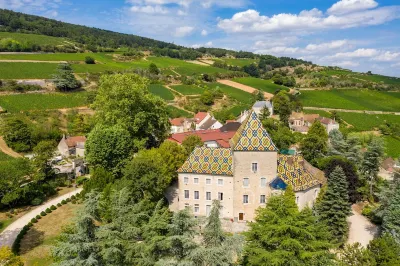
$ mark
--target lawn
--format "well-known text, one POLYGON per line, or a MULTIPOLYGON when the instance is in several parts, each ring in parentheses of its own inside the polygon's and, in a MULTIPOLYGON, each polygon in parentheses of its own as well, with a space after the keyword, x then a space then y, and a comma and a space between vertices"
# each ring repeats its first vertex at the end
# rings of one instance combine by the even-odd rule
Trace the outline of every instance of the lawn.
POLYGON ((59 235, 61 234, 64 227, 72 223, 78 212, 81 207, 81 205, 69 203, 58 208, 46 216, 41 218, 27 233, 23 238, 21 242, 20 254, 25 261, 26 266, 40 265, 41 266, 51 265, 53 262, 51 255, 51 249, 55 244, 59 235))
POLYGON ((174 100, 174 96, 172 92, 168 89, 162 85, 160 84, 151 84, 149 87, 150 92, 160 97, 165 100, 174 100))
POLYGON ((87 93, 83 91, 79 92, 69 93, 60 93, 38 94, 24 94, 12 95, 0 96, 0 105, 9 112, 12 113, 23 111, 34 110, 59 109, 62 108, 71 108, 86 105, 86 97, 87 93))
POLYGON ((399 92, 384 92, 369 90, 357 89, 359 90, 349 90, 326 90, 302 91, 300 98, 302 101, 304 106, 317 107, 336 108, 340 109, 363 110, 390 111, 400 111, 400 103, 399 92))
POLYGON ((13 159, 13 157, 9 156, 6 154, 0 151, 0 161, 8 161, 13 159))
POLYGON ((198 95, 203 93, 204 89, 194 85, 176 85, 174 86, 169 86, 173 89, 183 94, 184 95, 198 95))
POLYGON ((245 105, 249 105, 252 103, 253 99, 251 94, 247 92, 219 83, 211 83, 210 82, 209 87, 213 88, 218 87, 222 90, 224 94, 237 101, 245 105))
POLYGON ((193 117, 193 114, 190 113, 178 108, 171 105, 168 105, 167 108, 169 113, 169 117, 171 118, 184 117, 189 118, 193 117))
POLYGON ((52 77, 52 74, 56 73, 57 64, 51 63, 24 63, 4 62, 0 62, 0 79, 48 79, 52 77))
POLYGON ((343 120, 350 124, 354 126, 354 128, 358 131, 368 131, 373 130, 381 125, 386 121, 390 123, 399 123, 400 125, 400 116, 396 115, 368 114, 358 113, 338 112, 338 113, 343 120))
POLYGON ((386 154, 391 157, 396 159, 400 157, 400 139, 392 137, 393 136, 385 136, 384 139, 385 139, 386 149, 386 154))
POLYGON ((47 45, 45 44, 52 45, 65 45, 66 43, 65 44, 66 39, 58 37, 53 37, 49 36, 32 34, 16 33, 4 32, 0 32, 0 39, 9 38, 21 42, 29 42, 34 44, 43 45, 47 45))
POLYGON ((271 80, 265 80, 257 78, 250 77, 247 77, 243 78, 236 78, 232 80, 234 81, 260 90, 271 93, 275 93, 278 90, 290 90, 286 87, 281 85, 274 84, 271 80))

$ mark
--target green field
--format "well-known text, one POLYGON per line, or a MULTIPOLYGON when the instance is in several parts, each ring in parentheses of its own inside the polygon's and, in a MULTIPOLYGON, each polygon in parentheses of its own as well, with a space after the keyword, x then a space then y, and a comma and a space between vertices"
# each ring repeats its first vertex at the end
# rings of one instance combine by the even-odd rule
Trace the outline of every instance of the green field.
POLYGON ((18 63, 0 62, 0 79, 22 79, 20 78, 29 79, 48 79, 52 77, 52 75, 56 73, 57 64, 49 63, 18 63))
POLYGON ((290 90, 286 87, 281 85, 274 84, 271 80, 266 80, 250 77, 246 77, 244 78, 236 78, 232 80, 234 81, 257 89, 270 93, 274 93, 278 90, 290 90))
POLYGON ((364 79, 362 80, 370 81, 378 83, 380 83, 382 82, 386 84, 396 85, 400 85, 400 78, 383 76, 384 75, 370 75, 354 74, 353 76, 359 79, 364 79))
POLYGON ((326 111, 320 110, 307 110, 305 109, 302 111, 306 114, 318 114, 323 117, 328 117, 328 119, 331 115, 331 113, 326 111))
POLYGON ((239 66, 242 67, 254 63, 258 61, 254 59, 235 59, 231 58, 233 59, 218 59, 214 61, 222 61, 229 65, 235 66, 239 66))
POLYGON ((393 93, 359 89, 357 90, 326 90, 320 91, 316 90, 312 91, 302 91, 300 98, 302 101, 304 106, 317 107, 336 108, 340 109, 363 110, 390 111, 400 111, 400 103, 399 92, 393 93))
POLYGON ((8 111, 8 112, 13 113, 22 111, 35 110, 57 109, 64 108, 71 108, 86 105, 86 92, 75 92, 73 93, 62 93, 40 94, 26 94, 12 95, 0 96, 0 106, 8 111))
POLYGON ((247 92, 219 83, 210 83, 209 86, 210 88, 214 88, 218 87, 222 90, 224 94, 237 101, 245 105, 249 105, 252 103, 253 99, 251 94, 247 92))
POLYGON ((34 44, 43 45, 65 45, 66 43, 65 44, 66 39, 58 37, 53 37, 49 36, 32 34, 16 33, 4 32, 0 32, 0 39, 9 38, 10 38, 19 42, 29 42, 34 44))
POLYGON ((338 112, 339 116, 345 121, 350 124, 358 131, 368 131, 373 130, 381 125, 386 121, 390 123, 399 123, 400 125, 400 116, 396 115, 376 114, 351 113, 345 112, 338 112))
POLYGON ((184 117, 189 118, 193 117, 193 114, 190 113, 183 110, 170 105, 167 106, 167 107, 169 114, 170 118, 184 117))
POLYGON ((0 162, 3 161, 8 161, 13 159, 13 158, 4 153, 0 151, 0 162))
POLYGON ((176 85, 174 86, 169 86, 173 89, 183 94, 184 95, 198 95, 203 93, 204 89, 194 85, 176 85))
POLYGON ((174 100, 174 96, 172 92, 168 89, 162 85, 160 84, 151 84, 149 87, 150 92, 160 97, 165 100, 174 100))
POLYGON ((400 157, 400 139, 395 138, 390 136, 386 136, 385 138, 384 136, 386 147, 386 151, 387 155, 395 159, 400 157))

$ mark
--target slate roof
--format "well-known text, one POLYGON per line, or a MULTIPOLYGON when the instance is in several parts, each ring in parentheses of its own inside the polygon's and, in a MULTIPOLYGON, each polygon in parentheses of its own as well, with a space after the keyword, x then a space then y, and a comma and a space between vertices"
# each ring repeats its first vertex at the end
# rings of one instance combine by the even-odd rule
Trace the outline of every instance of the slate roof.
POLYGON ((258 118, 257 114, 253 110, 246 119, 233 137, 230 141, 230 145, 234 151, 277 151, 277 147, 276 147, 268 133, 263 127, 261 122, 258 118))
POLYGON ((222 175, 233 176, 233 154, 231 148, 216 148, 200 147, 196 147, 189 157, 183 165, 178 171, 180 173, 195 173, 199 174, 222 175))
POLYGON ((295 191, 300 191, 308 189, 317 185, 325 183, 325 178, 323 172, 315 168, 310 165, 304 160, 302 156, 296 155, 286 155, 278 154, 278 164, 277 169, 278 173, 278 177, 282 179, 287 185, 291 185, 295 191))

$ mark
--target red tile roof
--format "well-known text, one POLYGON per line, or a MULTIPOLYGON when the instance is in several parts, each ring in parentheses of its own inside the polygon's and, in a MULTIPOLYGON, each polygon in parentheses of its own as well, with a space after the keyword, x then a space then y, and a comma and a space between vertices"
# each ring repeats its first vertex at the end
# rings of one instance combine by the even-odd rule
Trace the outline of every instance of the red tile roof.
POLYGON ((177 142, 181 144, 186 137, 188 136, 195 135, 199 136, 202 140, 203 142, 210 141, 215 141, 222 147, 230 147, 229 144, 229 140, 233 137, 236 132, 237 131, 234 131, 222 132, 218 129, 214 130, 205 130, 188 132, 172 134, 168 140, 177 142))
POLYGON ((183 123, 185 118, 173 118, 175 119, 171 119, 170 122, 172 126, 182 126, 183 123))
POLYGON ((84 136, 76 136, 72 137, 67 137, 66 139, 66 143, 68 146, 69 147, 76 147, 77 143, 80 142, 86 142, 86 137, 84 136))
POLYGON ((207 117, 208 113, 206 112, 198 112, 194 117, 197 124, 198 124, 207 117))

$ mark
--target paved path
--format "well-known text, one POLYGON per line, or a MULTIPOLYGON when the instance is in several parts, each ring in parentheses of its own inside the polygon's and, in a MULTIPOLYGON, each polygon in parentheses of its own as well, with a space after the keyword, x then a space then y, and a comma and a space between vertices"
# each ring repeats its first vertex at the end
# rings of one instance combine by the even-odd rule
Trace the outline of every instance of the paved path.
POLYGON ((368 219, 359 213, 355 209, 355 204, 352 207, 352 216, 348 217, 349 229, 349 237, 347 243, 352 244, 358 242, 364 247, 367 247, 368 243, 373 239, 377 237, 379 228, 375 225, 371 223, 368 219))
POLYGON ((82 187, 75 190, 66 194, 53 199, 40 206, 29 212, 15 221, 6 228, 0 235, 0 246, 7 246, 12 247, 13 244, 20 231, 22 230, 24 226, 30 222, 32 218, 34 218, 42 212, 49 208, 53 205, 56 205, 62 201, 82 191, 82 187))
POLYGON ((310 110, 319 110, 328 111, 346 112, 358 113, 375 114, 389 114, 400 115, 400 112, 379 111, 361 110, 356 110, 342 109, 330 108, 312 107, 303 107, 303 109, 310 110))
POLYGON ((20 154, 16 152, 9 147, 8 146, 4 140, 2 136, 0 136, 0 150, 4 153, 12 157, 17 158, 21 158, 24 157, 20 154))
MULTIPOLYGON (((252 93, 255 91, 257 91, 257 89, 240 83, 229 80, 217 80, 217 82, 225 85, 239 89, 247 92, 252 93)), ((270 99, 273 98, 274 95, 270 93, 266 92, 264 92, 264 96, 266 99, 270 99)))

